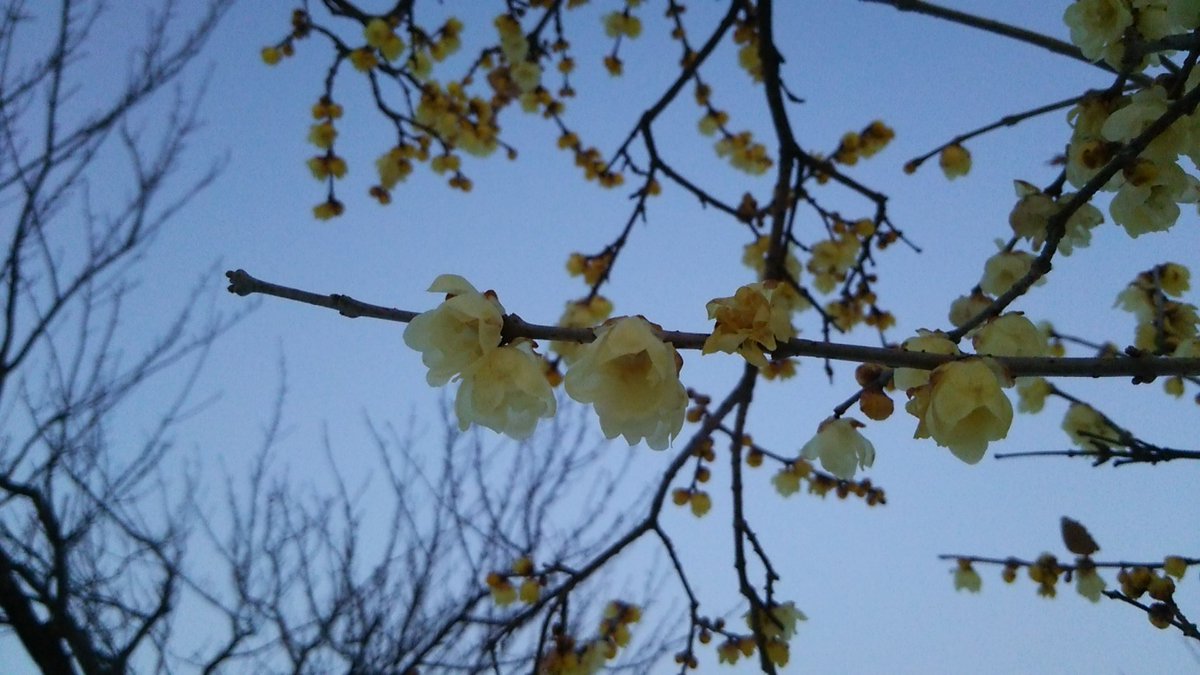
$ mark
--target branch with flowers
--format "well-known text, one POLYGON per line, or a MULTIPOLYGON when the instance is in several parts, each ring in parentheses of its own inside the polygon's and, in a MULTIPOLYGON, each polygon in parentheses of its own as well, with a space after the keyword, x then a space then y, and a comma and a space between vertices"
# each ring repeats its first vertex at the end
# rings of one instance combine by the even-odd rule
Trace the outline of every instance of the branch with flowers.
POLYGON ((1177 628, 1188 638, 1200 640, 1200 630, 1184 613, 1175 600, 1176 584, 1182 581, 1189 566, 1200 564, 1200 558, 1168 555, 1159 562, 1097 561, 1091 557, 1101 549, 1086 528, 1079 522, 1064 516, 1061 520, 1062 539, 1069 552, 1077 556, 1073 564, 1060 562, 1052 553, 1043 553, 1032 561, 1014 557, 1000 558, 947 554, 939 556, 942 560, 955 560, 954 585, 956 589, 979 593, 982 587, 982 580, 974 565, 1002 566, 1001 578, 1008 584, 1014 583, 1020 570, 1024 569, 1030 579, 1038 585, 1037 593, 1044 598, 1056 597, 1059 580, 1069 584, 1074 579, 1078 594, 1097 604, 1104 597, 1122 602, 1143 611, 1151 624, 1160 629, 1177 628), (1118 569, 1116 578, 1121 590, 1109 590, 1099 571, 1105 569, 1118 569), (1144 596, 1150 596, 1150 605, 1138 601, 1144 596))
MULTIPOLYGON (((659 541, 689 602, 688 625, 677 660, 682 673, 697 664, 696 646, 720 638, 715 652, 722 663, 756 656, 764 673, 789 663, 789 643, 804 613, 775 595, 781 573, 745 511, 744 469, 773 464, 776 492, 853 495, 872 505, 887 503, 882 489, 855 475, 875 462, 876 450, 861 430, 891 418, 901 392, 917 439, 930 439, 967 464, 977 464, 1012 428, 1014 409, 1006 391, 1015 387, 1022 412, 1037 413, 1051 395, 1070 403, 1062 426, 1079 449, 1060 453, 1114 464, 1199 458, 1200 452, 1150 444, 1045 378, 1127 378, 1136 386, 1163 379, 1166 393, 1178 397, 1200 381, 1200 317, 1184 296, 1191 286, 1188 266, 1166 261, 1138 275, 1118 296, 1118 306, 1137 320, 1133 344, 1087 357, 1066 356, 1066 347, 1110 343, 1072 338, 1011 308, 1087 245, 1105 219, 1096 197, 1114 192, 1107 214, 1133 239, 1175 227, 1183 206, 1200 200, 1200 182, 1179 161, 1200 159, 1200 49, 1193 35, 1200 22, 1194 3, 1167 2, 1161 12, 1127 0, 1077 0, 1064 14, 1073 45, 1023 28, 918 1, 872 1, 995 33, 1100 66, 1114 81, 956 135, 905 165, 910 174, 935 155, 949 180, 971 171, 970 141, 1039 115, 1067 108, 1071 126, 1058 177, 1042 188, 1018 179, 1007 240, 982 266, 980 282, 949 305, 949 326, 893 340, 896 319, 880 300, 881 255, 898 241, 919 250, 892 220, 886 195, 854 176, 854 167, 885 149, 896 133, 881 120, 866 121, 831 144, 798 137, 791 118, 800 99, 786 83, 773 0, 729 0, 696 40, 682 0, 665 1, 665 25, 680 54, 667 83, 608 154, 586 143, 567 115, 575 90, 578 0, 497 3, 494 40, 484 40, 450 73, 450 57, 463 49, 464 21, 452 16, 431 23, 418 14, 427 5, 408 0, 375 15, 345 0, 324 0, 327 21, 297 8, 288 33, 261 53, 266 64, 278 65, 309 37, 326 39, 331 55, 308 139, 320 152, 307 163, 326 191, 313 216, 326 221, 346 211, 337 191, 350 162, 336 151, 342 104, 334 94, 349 66, 365 78, 369 102, 396 135, 374 162, 378 179, 366 192, 383 206, 419 166, 446 177, 449 188, 470 191, 467 157, 517 156, 517 144, 506 137, 505 120, 517 110, 543 118, 586 180, 611 191, 631 182, 631 207, 611 241, 593 252, 570 254, 566 271, 586 284, 555 324, 529 323, 459 275, 440 274, 428 289, 443 300, 423 313, 374 305, 340 294, 325 295, 257 279, 242 270, 227 272, 231 293, 269 295, 336 310, 343 315, 405 322, 404 342, 420 353, 431 387, 458 383, 455 408, 461 428, 479 425, 521 440, 558 411, 554 387, 593 409, 604 436, 667 451, 691 423, 690 436, 654 481, 650 510, 581 566, 538 565, 526 558, 484 580, 498 604, 524 603, 494 634, 493 645, 539 618, 543 672, 590 672, 620 653, 641 610, 614 600, 595 639, 581 640, 562 631, 572 592, 644 537, 659 541), (635 226, 655 216, 655 198, 671 188, 714 208, 747 235, 741 258, 756 279, 704 305, 713 324, 707 332, 668 330, 639 313, 613 317, 614 303, 601 293, 636 240, 635 226), (667 499, 703 518, 714 503, 707 484, 721 446, 727 448, 734 570, 748 634, 701 612, 702 599, 659 516, 667 499), (794 376, 798 359, 820 359, 832 379, 832 362, 858 363, 852 388, 794 456, 756 443, 748 417, 757 383, 794 376), (742 192, 686 171, 656 132, 688 86, 701 113, 697 128, 721 163, 770 183, 742 192), (774 146, 734 124, 710 73, 726 41, 761 103, 774 146), (681 378, 684 349, 742 357, 742 374, 715 408, 712 395, 685 387, 681 378), (875 331, 880 347, 832 339, 862 327, 875 331), (800 338, 799 320, 815 315, 808 327, 822 339, 800 338), (826 185, 846 191, 852 199, 831 202, 826 185), (867 423, 847 415, 856 404, 867 423)), ((614 78, 623 74, 622 46, 643 36, 644 3, 630 0, 597 17, 611 45, 600 63, 614 78)), ((1050 559, 1001 561, 1007 568, 1027 567, 1046 590, 1067 572, 1097 597, 1095 568, 1127 564, 1092 562, 1087 551, 1072 567, 1050 559)), ((971 565, 994 560, 956 555, 962 587, 976 586, 971 565)), ((1172 604, 1166 624, 1195 629, 1172 604)), ((1111 597, 1138 602, 1134 585, 1111 597)))

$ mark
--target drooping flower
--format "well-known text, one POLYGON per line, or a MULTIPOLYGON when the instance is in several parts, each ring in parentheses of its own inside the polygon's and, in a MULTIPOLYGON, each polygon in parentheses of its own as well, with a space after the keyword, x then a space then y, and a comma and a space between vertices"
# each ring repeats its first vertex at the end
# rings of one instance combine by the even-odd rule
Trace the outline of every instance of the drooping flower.
MULTIPOLYGON (((900 346, 904 351, 936 354, 957 355, 962 354, 956 344, 947 338, 944 332, 924 329, 918 329, 918 335, 903 341, 900 346)), ((893 382, 898 390, 903 391, 926 384, 929 380, 930 371, 924 369, 900 367, 895 369, 893 376, 893 382)))
POLYGON ((863 424, 851 418, 831 418, 822 422, 816 435, 803 446, 800 454, 805 458, 811 460, 819 460, 825 470, 843 480, 852 480, 857 468, 867 468, 873 465, 875 454, 875 448, 858 430, 863 424))
POLYGON ((1077 592, 1094 603, 1100 602, 1102 594, 1106 587, 1106 583, 1099 575, 1096 571, 1094 564, 1085 564, 1081 562, 1078 566, 1075 573, 1077 592))
POLYGON ((663 451, 682 427, 687 401, 686 392, 677 375, 682 362, 674 347, 657 336, 651 324, 640 316, 613 319, 595 330, 596 340, 584 347, 566 374, 564 384, 567 392, 574 400, 594 405, 603 433, 610 439, 621 435, 632 445, 644 439, 651 448, 663 451))
POLYGON ((519 440, 531 436, 539 419, 553 417, 556 410, 556 402, 550 385, 544 376, 542 359, 533 352, 532 343, 527 340, 519 340, 510 345, 488 350, 463 371, 461 384, 456 397, 455 408, 461 429, 466 430, 472 422, 519 440))
POLYGON ((1075 443, 1084 449, 1093 450, 1098 450, 1107 445, 1119 444, 1120 434, 1108 424, 1100 413, 1087 404, 1075 403, 1070 406, 1063 420, 1062 427, 1075 443))
POLYGON ((1045 400, 1052 390, 1050 383, 1042 377, 1017 378, 1017 388, 1019 399, 1018 408, 1021 412, 1034 413, 1040 412, 1044 408, 1045 400))
POLYGON ((422 361, 429 369, 427 380, 432 387, 446 384, 452 377, 465 371, 488 352, 497 348, 500 342, 503 324, 504 308, 492 293, 482 294, 460 275, 444 274, 436 278, 428 291, 447 294, 447 299, 435 309, 420 314, 411 321, 405 330, 403 338, 408 346, 422 353, 422 361))
POLYGON ((982 579, 969 560, 965 559, 958 559, 954 574, 954 587, 956 591, 962 590, 966 590, 973 593, 978 593, 981 591, 982 579))
POLYGON ((993 364, 982 358, 972 358, 943 364, 932 372, 929 384, 910 392, 912 398, 905 408, 920 420, 916 437, 926 434, 941 446, 949 448, 956 457, 969 464, 974 464, 981 460, 989 442, 1002 439, 1006 436, 1012 421, 1012 405, 1002 390, 1000 376, 993 364))
POLYGON ((939 164, 947 178, 952 179, 966 175, 969 171, 971 167, 971 155, 964 147, 958 144, 953 144, 943 149, 940 154, 939 160, 939 164))

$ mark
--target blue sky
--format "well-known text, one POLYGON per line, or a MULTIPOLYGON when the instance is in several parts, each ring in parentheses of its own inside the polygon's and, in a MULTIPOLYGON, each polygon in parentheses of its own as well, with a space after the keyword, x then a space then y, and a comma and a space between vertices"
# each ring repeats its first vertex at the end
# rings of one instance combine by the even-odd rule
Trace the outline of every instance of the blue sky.
MULTIPOLYGON (((1179 672, 1196 668, 1200 653, 1175 632, 1153 630, 1142 614, 1106 601, 1098 607, 1066 588, 1044 601, 1024 578, 1007 588, 999 580, 999 569, 980 569, 985 588, 979 597, 955 592, 943 553, 1033 557, 1046 550, 1068 559, 1057 534, 1060 515, 1086 523, 1102 547, 1098 559, 1159 560, 1164 554, 1197 554, 1196 466, 1090 468, 1085 462, 1055 459, 994 461, 992 450, 1066 449, 1069 440, 1058 428, 1065 406, 1056 402, 1039 416, 1019 415, 1006 442, 995 445, 979 466, 967 466, 930 442, 911 439, 915 420, 899 412, 890 420, 864 430, 879 453, 867 476, 887 490, 887 507, 797 495, 783 500, 771 489, 771 471, 746 473, 750 518, 784 577, 778 596, 795 602, 809 617, 792 642, 793 670, 834 669, 847 672, 1179 672)), ((586 290, 563 270, 571 251, 595 252, 619 233, 630 207, 625 192, 584 184, 550 124, 507 111, 504 135, 522 150, 516 162, 498 158, 465 161, 476 188, 468 196, 419 169, 385 209, 366 197, 375 158, 393 142, 364 99, 365 87, 356 72, 340 76, 336 99, 346 107, 338 151, 351 165, 339 189, 347 215, 328 223, 311 218, 311 206, 324 198, 303 162, 314 150, 304 142, 329 53, 318 40, 301 43, 296 57, 269 69, 259 61, 259 48, 283 36, 293 4, 273 0, 235 5, 195 75, 209 74, 196 158, 228 156, 220 180, 162 235, 143 268, 139 312, 149 321, 166 313, 206 273, 214 304, 223 313, 248 307, 248 301, 224 294, 223 269, 243 268, 259 278, 322 293, 344 293, 372 303, 423 311, 435 304, 424 288, 440 273, 459 273, 481 288, 495 289, 508 310, 532 322, 553 323, 565 302, 586 290)), ((966 178, 948 182, 933 163, 907 177, 900 169, 907 159, 998 117, 1109 84, 1104 72, 1032 47, 934 20, 850 0, 776 4, 787 85, 807 102, 792 108, 792 124, 805 147, 832 150, 841 134, 881 118, 896 130, 896 139, 882 154, 850 170, 851 176, 890 195, 891 220, 925 251, 919 256, 903 245, 877 256, 881 305, 895 311, 899 341, 917 329, 945 327, 948 303, 977 283, 994 240, 1007 237, 1013 178, 1045 186, 1056 176, 1048 161, 1062 149, 1069 132, 1063 112, 998 132, 969 143, 975 166, 966 178)), ((400 341, 401 327, 268 298, 216 347, 200 387, 216 397, 179 435, 180 448, 193 457, 236 464, 256 442, 285 360, 288 385, 286 453, 293 474, 321 480, 321 436, 327 432, 351 476, 370 466, 357 455, 364 445, 363 417, 398 421, 432 414, 440 393, 427 387, 418 355, 400 341)), ((619 314, 642 314, 671 329, 705 331, 705 304, 753 278, 740 263, 745 231, 670 188, 652 204, 605 290, 619 314)), ((1200 238, 1196 212, 1189 209, 1171 232, 1132 240, 1110 222, 1096 231, 1092 246, 1057 264, 1049 282, 1017 303, 1034 320, 1049 319, 1062 331, 1125 344, 1133 340, 1134 320, 1111 307, 1115 295, 1140 271, 1169 260, 1194 266, 1200 238)), ((604 150, 619 142, 646 103, 658 95, 675 61, 656 2, 645 13, 645 35, 622 48, 627 75, 614 80, 598 63, 606 45, 596 11, 580 11, 575 29, 580 91, 566 118, 604 150)), ((818 362, 804 362, 798 377, 786 383, 760 383, 748 426, 756 441, 780 452, 796 452, 833 408, 856 389, 847 367, 830 384, 818 362)), ((684 512, 667 515, 704 602, 704 612, 741 612, 729 543, 728 469, 724 454, 714 466, 712 513, 699 521, 684 512)), ((1158 383, 1133 389, 1123 381, 1061 383, 1147 438, 1176 447, 1194 447, 1197 405, 1164 396, 1158 383)), ((694 125, 701 114, 685 94, 657 126, 660 144, 678 164, 735 200, 745 189, 765 195, 769 178, 752 179, 724 167, 694 125)), ((714 101, 732 113, 731 127, 769 137, 760 91, 735 66, 732 45, 725 45, 704 75, 714 85, 714 101)), ((1066 39, 1061 2, 947 3, 1066 39)), ((741 365, 733 358, 685 353, 684 383, 720 399, 736 381, 741 365)), ((491 38, 492 3, 449 3, 440 11, 461 12, 464 46, 491 38)), ((872 206, 832 187, 818 196, 849 216, 870 216, 872 206)), ((637 467, 652 476, 671 456, 613 442, 612 453, 637 452, 637 467)), ((711 3, 691 3, 687 20, 701 36, 718 11, 711 3)), ((647 556, 637 553, 618 560, 619 574, 638 577, 647 556)), ((1179 588, 1183 608, 1199 606, 1194 570, 1179 588)), ((111 14, 112 27, 136 23, 137 7, 123 6, 111 14)), ((814 315, 801 315, 801 337, 816 337, 814 315)), ((877 344, 874 333, 860 331, 842 339, 877 344)))

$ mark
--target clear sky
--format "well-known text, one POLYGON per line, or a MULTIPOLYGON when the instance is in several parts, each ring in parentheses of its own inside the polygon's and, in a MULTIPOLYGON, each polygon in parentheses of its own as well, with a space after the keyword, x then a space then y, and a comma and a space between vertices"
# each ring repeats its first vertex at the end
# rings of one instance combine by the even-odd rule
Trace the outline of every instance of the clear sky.
MULTIPOLYGON (((896 416, 864 430, 879 454, 866 475, 888 492, 882 509, 799 494, 784 500, 772 489, 770 469, 748 470, 749 517, 784 578, 776 592, 809 615, 792 642, 792 671, 1175 673, 1198 668, 1200 651, 1174 631, 1155 631, 1141 613, 1106 600, 1096 607, 1064 585, 1057 600, 1040 599, 1028 578, 1006 587, 997 569, 981 568, 983 594, 956 593, 942 552, 1033 558, 1045 550, 1069 560, 1058 535, 1061 515, 1084 522, 1101 545, 1100 560, 1143 560, 1200 552, 1195 465, 1100 467, 1063 459, 992 459, 994 451, 1066 449, 1069 441, 1059 428, 1065 405, 1052 401, 1040 416, 1018 415, 1008 438, 973 467, 930 442, 911 439, 914 424, 899 395, 896 416)), ((553 323, 565 302, 586 290, 563 270, 571 251, 596 252, 619 233, 631 206, 625 189, 605 191, 583 182, 549 123, 508 110, 504 135, 522 151, 518 159, 465 160, 475 190, 464 196, 420 168, 383 208, 367 198, 375 157, 393 143, 353 71, 340 76, 336 99, 347 107, 338 148, 351 167, 339 193, 348 213, 320 223, 310 213, 325 193, 305 166, 310 107, 320 93, 329 50, 317 41, 301 42, 296 56, 271 69, 259 61, 258 49, 286 34, 292 3, 271 0, 236 4, 191 80, 209 76, 195 158, 228 156, 222 175, 158 241, 144 265, 137 315, 166 316, 202 275, 220 312, 238 312, 251 302, 224 293, 222 270, 240 268, 271 282, 417 311, 437 302, 425 289, 438 273, 459 273, 530 322, 553 323)), ((898 245, 877 256, 880 300, 900 321, 889 337, 898 342, 920 328, 946 328, 949 303, 977 283, 996 239, 1008 237, 1013 178, 1048 185, 1069 132, 1063 111, 970 142, 975 165, 969 176, 948 183, 932 161, 911 177, 902 172, 903 163, 967 129, 1110 82, 1105 72, 1023 44, 873 4, 840 0, 817 3, 776 2, 785 79, 804 104, 791 107, 793 128, 806 148, 832 150, 842 134, 881 118, 897 132, 887 150, 848 173, 890 197, 890 218, 924 253, 898 245)), ((403 346, 400 326, 267 298, 214 351, 200 390, 219 396, 179 431, 179 447, 193 457, 236 464, 256 445, 285 359, 288 383, 286 454, 293 474, 322 478, 321 435, 329 434, 348 473, 366 472, 364 415, 401 424, 412 414, 431 416, 441 393, 426 386, 419 355, 403 346)), ((754 279, 740 263, 746 232, 668 187, 637 227, 608 288, 616 314, 642 314, 672 330, 706 331, 705 303, 754 279)), ((1187 209, 1173 231, 1132 240, 1110 222, 1095 231, 1093 244, 1057 265, 1048 282, 1015 305, 1034 320, 1050 319, 1063 332, 1129 345, 1135 328, 1132 317, 1111 307, 1116 294, 1141 271, 1168 260, 1196 267, 1200 236, 1195 209, 1187 209)), ((657 3, 649 1, 643 37, 622 47, 627 76, 612 80, 598 62, 607 46, 596 10, 581 10, 577 18, 578 94, 566 116, 588 142, 611 150, 671 76, 676 57, 657 3)), ((831 384, 817 362, 805 361, 793 381, 758 385, 748 427, 757 442, 783 453, 796 452, 837 405, 856 390, 850 368, 839 368, 831 384)), ((664 518, 681 549, 708 615, 742 614, 732 566, 727 455, 713 464, 713 511, 699 521, 680 509, 664 518)), ((1180 401, 1164 396, 1160 386, 1078 380, 1060 383, 1152 441, 1176 447, 1196 447, 1194 388, 1180 401)), ((748 189, 763 198, 771 182, 728 170, 694 129, 700 111, 685 94, 657 126, 660 144, 678 164, 734 200, 748 189)), ((733 128, 751 128, 766 142, 769 130, 759 88, 748 83, 727 43, 706 72, 718 106, 731 110, 733 128)), ((946 3, 1065 39, 1061 2, 946 3)), ((739 358, 687 352, 683 384, 722 398, 740 374, 739 358)), ((465 22, 464 46, 491 38, 496 2, 443 3, 465 22)), ((637 453, 635 476, 655 476, 671 456, 616 440, 612 453, 637 453)), ((848 216, 871 216, 871 205, 833 187, 819 195, 848 216)), ((715 3, 692 2, 687 17, 697 37, 719 16, 715 3)), ((1194 569, 1176 594, 1182 607, 1200 611, 1194 569)), ((132 2, 109 12, 111 27, 141 25, 132 2)), ((648 559, 639 553, 617 560, 621 575, 637 575, 648 559)), ((816 316, 800 315, 801 338, 819 335, 816 316)), ((864 329, 840 339, 875 346, 878 337, 864 329)), ((701 648, 702 673, 716 669, 712 650, 701 648)))

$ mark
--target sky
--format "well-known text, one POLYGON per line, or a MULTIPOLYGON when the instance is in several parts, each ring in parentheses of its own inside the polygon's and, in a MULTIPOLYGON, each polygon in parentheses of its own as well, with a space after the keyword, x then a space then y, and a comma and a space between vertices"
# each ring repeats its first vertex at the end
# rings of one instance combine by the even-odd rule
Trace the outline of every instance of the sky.
MULTIPOLYGON (((466 196, 419 169, 384 208, 367 198, 375 159, 393 140, 369 107, 361 76, 343 73, 335 96, 347 108, 338 147, 351 169, 338 192, 348 212, 332 222, 315 221, 310 210, 325 194, 306 169, 309 108, 320 93, 329 49, 312 39, 274 69, 261 64, 258 50, 286 34, 292 2, 236 3, 188 83, 207 81, 193 166, 221 158, 223 173, 159 238, 143 266, 134 324, 167 315, 198 281, 219 313, 255 309, 215 346, 199 386, 209 403, 180 429, 178 444, 191 458, 234 465, 256 446, 286 363, 286 454, 291 473, 322 480, 322 435, 332 439, 347 473, 366 472, 364 420, 432 419, 442 392, 427 387, 419 356, 400 341, 402 327, 271 298, 254 302, 224 293, 224 269, 243 268, 262 280, 409 310, 432 309, 438 298, 424 291, 438 274, 455 273, 497 293, 507 309, 534 323, 554 323, 566 301, 586 291, 563 267, 570 252, 596 252, 619 233, 631 208, 627 189, 605 191, 583 182, 549 123, 508 110, 504 134, 521 149, 519 158, 464 161, 475 188, 466 196)), ((1057 530, 1064 514, 1085 523, 1101 545, 1100 560, 1145 560, 1200 552, 1195 465, 1107 468, 1058 458, 994 460, 995 451, 1066 449, 1069 441, 1058 427, 1066 406, 1052 401, 1041 415, 1016 417, 1008 438, 971 467, 929 441, 913 441, 914 419, 898 414, 865 430, 878 455, 865 475, 888 492, 885 507, 773 492, 770 469, 747 470, 748 516, 784 577, 777 596, 794 601, 809 617, 791 643, 792 671, 832 669, 847 672, 1183 672, 1200 666, 1200 651, 1174 631, 1157 631, 1141 613, 1109 601, 1094 606, 1065 585, 1056 600, 1040 599, 1027 578, 1006 587, 996 569, 980 568, 985 586, 979 596, 954 591, 948 553, 1032 558, 1046 550, 1068 560, 1057 530)), ((923 252, 898 245, 878 256, 880 302, 899 318, 889 337, 898 342, 921 328, 946 328, 949 303, 977 283, 996 239, 1007 238, 1014 178, 1048 185, 1069 130, 1062 111, 971 141, 974 166, 969 176, 948 182, 932 162, 909 177, 903 163, 958 134, 1010 114, 1109 84, 1099 69, 991 35, 864 2, 836 1, 776 4, 784 78, 804 103, 790 108, 793 128, 806 148, 831 150, 842 134, 882 118, 897 134, 885 152, 847 171, 856 179, 888 194, 891 219, 923 252)), ((672 330, 706 331, 705 303, 754 279, 740 261, 747 233, 669 186, 635 230, 605 293, 618 314, 642 314, 672 330)), ((1126 344, 1133 340, 1134 319, 1111 307, 1116 294, 1141 271, 1168 260, 1195 266, 1200 239, 1197 212, 1187 209, 1173 231, 1132 240, 1110 222, 1096 230, 1092 246, 1057 264, 1050 279, 1015 306, 1035 320, 1049 319, 1063 332, 1126 344)), ((668 80, 675 59, 658 6, 650 2, 643 37, 621 47, 627 75, 610 79, 599 62, 607 46, 596 10, 581 10, 576 24, 579 95, 566 114, 586 141, 611 150, 668 80)), ((851 369, 839 367, 831 384, 818 362, 806 361, 787 383, 759 383, 748 426, 758 444, 793 453, 855 388, 851 369)), ((665 516, 710 615, 741 616, 729 542, 728 468, 723 454, 713 468, 713 511, 699 521, 680 509, 665 516)), ((1164 396, 1160 386, 1080 379, 1059 383, 1157 443, 1195 448, 1195 389, 1180 401, 1164 396)), ((770 178, 753 179, 725 167, 694 127, 701 113, 686 93, 656 126, 660 144, 678 163, 734 200, 745 190, 767 195, 770 178)), ((770 138, 760 89, 748 83, 727 43, 706 73, 718 105, 731 110, 731 125, 770 138)), ((1066 39, 1061 2, 1016 0, 946 4, 1066 39)), ((741 373, 738 358, 684 353, 683 383, 721 399, 741 373)), ((491 38, 494 3, 442 3, 465 22, 464 46, 491 38)), ((661 471, 671 455, 613 441, 614 456, 635 453, 636 477, 661 471)), ((870 216, 872 206, 835 187, 818 195, 848 215, 870 216)), ((719 14, 717 3, 693 2, 687 13, 696 40, 719 14)), ((140 3, 121 4, 102 19, 112 31, 139 25, 140 3)), ((639 550, 617 561, 621 574, 638 577, 649 557, 639 550)), ((1192 570, 1176 595, 1184 609, 1200 605, 1192 570)), ((101 46, 92 87, 105 85, 104 50, 122 47, 101 46)), ((798 319, 802 338, 819 335, 814 314, 798 319)), ((875 334, 860 330, 840 340, 875 346, 875 334)), ((702 673, 716 668, 712 650, 701 649, 702 673)), ((519 448, 498 442, 496 453, 519 448)))

